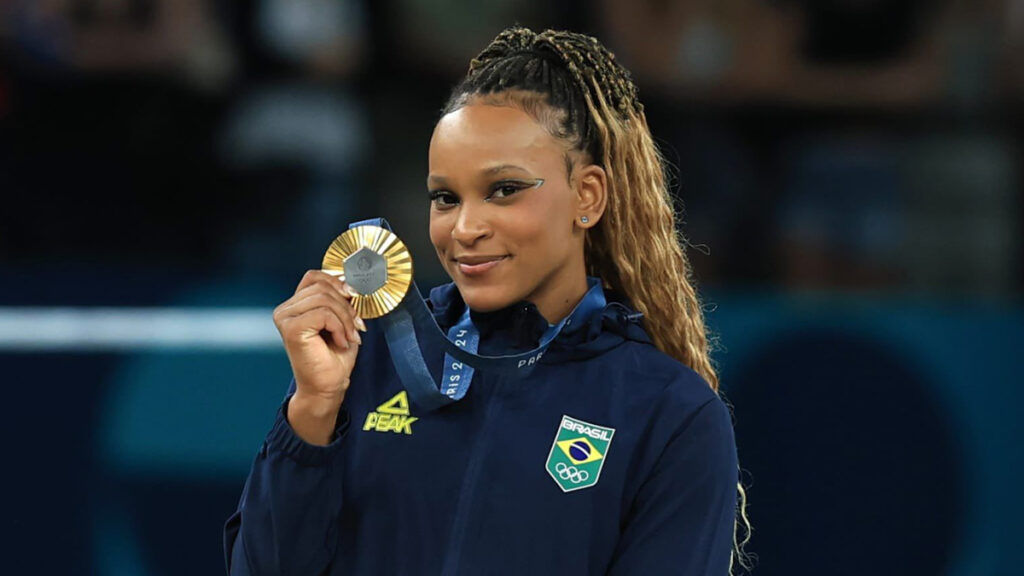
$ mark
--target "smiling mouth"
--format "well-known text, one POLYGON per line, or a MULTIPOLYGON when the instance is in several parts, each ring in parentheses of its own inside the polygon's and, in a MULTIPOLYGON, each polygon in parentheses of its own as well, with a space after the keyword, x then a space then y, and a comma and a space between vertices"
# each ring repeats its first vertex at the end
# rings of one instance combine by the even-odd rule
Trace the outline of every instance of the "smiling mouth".
POLYGON ((462 274, 469 277, 483 275, 496 267, 503 261, 509 257, 505 256, 471 257, 457 258, 455 260, 457 267, 462 274))

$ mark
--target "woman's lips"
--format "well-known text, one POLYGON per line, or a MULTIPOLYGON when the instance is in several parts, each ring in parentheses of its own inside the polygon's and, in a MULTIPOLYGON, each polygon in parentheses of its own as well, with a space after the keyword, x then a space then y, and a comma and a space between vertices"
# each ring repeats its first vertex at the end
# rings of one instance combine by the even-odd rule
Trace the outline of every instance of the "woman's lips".
POLYGON ((500 264, 507 256, 502 256, 484 260, 474 259, 467 261, 457 261, 458 268, 463 275, 471 277, 478 276, 485 274, 500 264))

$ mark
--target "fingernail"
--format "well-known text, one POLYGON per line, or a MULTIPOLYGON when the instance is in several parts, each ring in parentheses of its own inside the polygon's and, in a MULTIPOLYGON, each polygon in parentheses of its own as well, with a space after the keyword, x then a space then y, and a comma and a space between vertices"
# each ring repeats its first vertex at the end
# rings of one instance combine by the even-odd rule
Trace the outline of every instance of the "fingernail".
POLYGON ((346 284, 345 287, 347 291, 348 295, 354 297, 359 295, 359 293, 355 291, 352 287, 346 284))
POLYGON ((355 318, 355 323, 357 326, 361 331, 365 332, 367 331, 367 327, 365 323, 362 318, 361 318, 357 316, 355 318))
POLYGON ((355 342, 361 345, 362 343, 361 337, 358 331, 352 329, 351 333, 355 342))

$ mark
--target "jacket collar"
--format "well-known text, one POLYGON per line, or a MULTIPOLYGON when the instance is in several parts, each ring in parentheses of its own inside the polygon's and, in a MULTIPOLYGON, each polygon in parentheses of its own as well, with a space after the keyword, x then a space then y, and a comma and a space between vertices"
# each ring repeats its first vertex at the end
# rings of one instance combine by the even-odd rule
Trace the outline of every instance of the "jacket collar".
MULTIPOLYGON (((566 327, 545 353, 542 363, 552 363, 595 356, 628 340, 647 343, 652 342, 642 327, 642 314, 637 312, 619 295, 605 289, 607 303, 603 309, 576 325, 566 327)), ((479 353, 486 355, 499 355, 525 352, 536 347, 549 324, 533 303, 522 301, 502 309, 486 313, 471 311, 470 315, 481 336, 479 353)), ((437 323, 445 332, 458 321, 465 309, 465 303, 453 282, 432 288, 428 302, 437 323)))

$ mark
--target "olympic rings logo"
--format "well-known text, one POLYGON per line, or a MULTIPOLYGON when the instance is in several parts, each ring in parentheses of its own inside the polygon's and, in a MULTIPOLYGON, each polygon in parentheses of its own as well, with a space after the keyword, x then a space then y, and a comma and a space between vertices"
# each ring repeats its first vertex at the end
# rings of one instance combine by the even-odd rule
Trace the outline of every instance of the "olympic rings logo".
POLYGON ((563 480, 568 480, 576 484, 583 482, 589 479, 589 473, 585 470, 580 470, 573 466, 569 466, 562 462, 558 462, 555 467, 555 470, 563 480))

